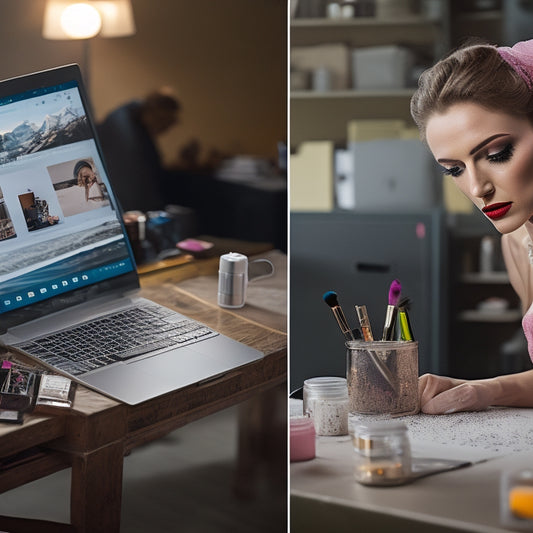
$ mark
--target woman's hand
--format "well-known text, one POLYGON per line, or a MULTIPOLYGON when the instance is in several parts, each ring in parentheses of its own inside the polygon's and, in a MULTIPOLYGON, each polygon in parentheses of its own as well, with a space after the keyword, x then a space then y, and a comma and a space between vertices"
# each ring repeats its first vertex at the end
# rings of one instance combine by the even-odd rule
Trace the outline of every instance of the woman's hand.
POLYGON ((496 392, 495 390, 496 384, 494 380, 468 381, 439 376, 431 374, 425 374, 419 378, 419 394, 421 411, 427 414, 447 414, 459 411, 474 411, 483 410, 493 404, 496 392))

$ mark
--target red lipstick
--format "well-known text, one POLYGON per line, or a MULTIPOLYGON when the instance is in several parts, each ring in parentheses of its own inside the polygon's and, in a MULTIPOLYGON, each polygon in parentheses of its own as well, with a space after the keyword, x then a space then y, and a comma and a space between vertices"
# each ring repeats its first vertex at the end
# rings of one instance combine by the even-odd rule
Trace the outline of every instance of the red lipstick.
POLYGON ((505 216, 512 206, 512 202, 505 202, 501 203, 496 203, 488 205, 482 208, 482 211, 491 219, 497 219, 505 216))

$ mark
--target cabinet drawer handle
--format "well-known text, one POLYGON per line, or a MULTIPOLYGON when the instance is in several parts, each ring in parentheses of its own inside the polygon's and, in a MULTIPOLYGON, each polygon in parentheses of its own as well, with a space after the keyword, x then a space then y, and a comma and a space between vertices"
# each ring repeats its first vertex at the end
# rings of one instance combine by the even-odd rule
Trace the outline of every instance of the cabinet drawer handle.
POLYGON ((356 270, 362 272, 384 273, 388 273, 390 270, 390 265, 385 264, 356 262, 355 266, 356 270))

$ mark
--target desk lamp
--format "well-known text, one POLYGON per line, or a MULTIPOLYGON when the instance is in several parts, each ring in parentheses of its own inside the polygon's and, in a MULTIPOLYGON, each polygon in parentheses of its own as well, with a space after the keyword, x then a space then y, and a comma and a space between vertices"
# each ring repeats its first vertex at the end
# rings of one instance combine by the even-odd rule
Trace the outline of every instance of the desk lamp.
POLYGON ((69 0, 48 0, 45 9, 42 34, 44 38, 56 40, 68 40, 72 39, 83 40, 84 45, 83 52, 83 65, 85 84, 89 89, 89 57, 90 49, 89 40, 98 35, 105 37, 121 37, 135 34, 135 26, 131 0, 91 0, 80 2, 69 0))

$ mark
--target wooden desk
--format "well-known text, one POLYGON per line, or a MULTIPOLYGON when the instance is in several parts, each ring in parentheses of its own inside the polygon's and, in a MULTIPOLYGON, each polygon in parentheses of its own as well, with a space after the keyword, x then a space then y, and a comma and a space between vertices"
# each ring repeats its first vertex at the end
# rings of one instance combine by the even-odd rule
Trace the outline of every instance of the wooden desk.
MULTIPOLYGON (((68 467, 72 468, 70 525, 6 517, 0 517, 0 530, 36 533, 40 531, 119 532, 120 525, 123 455, 134 448, 158 438, 192 421, 243 401, 284 382, 286 378, 287 358, 287 341, 285 331, 247 319, 246 307, 237 313, 223 309, 195 295, 190 288, 181 288, 179 282, 200 275, 216 290, 218 258, 212 258, 145 274, 141 277, 142 295, 175 309, 206 324, 224 334, 264 352, 266 357, 213 380, 181 389, 135 406, 128 406, 80 386, 77 391, 73 410, 69 414, 51 416, 27 415, 23 426, 0 425, 0 493, 68 467)), ((286 296, 286 257, 278 253, 278 287, 286 296)), ((280 302, 279 315, 286 315, 285 298, 280 302)), ((250 308, 256 312, 261 303, 250 301, 250 308)), ((276 314, 265 312, 265 324, 276 314)))

